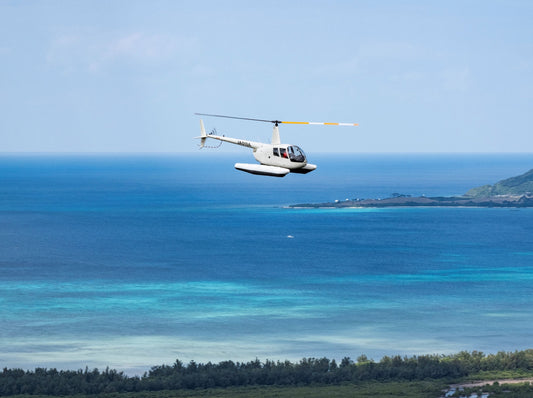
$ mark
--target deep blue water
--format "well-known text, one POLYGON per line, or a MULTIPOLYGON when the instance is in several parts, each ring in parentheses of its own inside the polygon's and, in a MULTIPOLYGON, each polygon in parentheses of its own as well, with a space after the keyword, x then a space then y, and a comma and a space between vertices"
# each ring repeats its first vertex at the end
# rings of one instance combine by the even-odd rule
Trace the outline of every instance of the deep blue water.
POLYGON ((153 365, 172 363, 175 359, 203 361, 270 359, 299 359, 305 356, 356 357, 363 354, 378 360, 383 355, 457 352, 461 350, 499 351, 532 348, 533 314, 533 209, 429 208, 367 209, 287 209, 286 204, 363 197, 386 197, 393 193, 436 195, 462 194, 469 188, 523 173, 533 167, 533 155, 320 155, 312 159, 320 168, 307 175, 290 175, 282 179, 248 175, 232 169, 237 157, 201 152, 197 155, 170 156, 0 155, 0 366, 31 368, 41 366, 66 368, 111 367, 138 374, 153 365))

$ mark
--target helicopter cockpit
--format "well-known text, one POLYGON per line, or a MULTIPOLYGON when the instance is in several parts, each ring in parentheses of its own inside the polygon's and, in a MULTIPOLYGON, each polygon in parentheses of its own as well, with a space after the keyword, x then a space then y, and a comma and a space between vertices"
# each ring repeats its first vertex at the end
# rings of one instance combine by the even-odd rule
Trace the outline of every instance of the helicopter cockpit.
POLYGON ((293 162, 305 162, 306 158, 304 153, 302 149, 297 146, 289 146, 285 148, 283 147, 273 147, 273 155, 288 159, 293 162))

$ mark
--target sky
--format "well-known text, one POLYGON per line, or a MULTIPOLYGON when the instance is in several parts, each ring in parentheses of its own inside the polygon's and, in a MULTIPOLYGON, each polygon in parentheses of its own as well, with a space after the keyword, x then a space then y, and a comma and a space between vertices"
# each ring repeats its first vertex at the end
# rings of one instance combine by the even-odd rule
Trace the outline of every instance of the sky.
MULTIPOLYGON (((281 142, 299 145, 308 152, 334 153, 433 152, 533 152, 533 130, 530 118, 533 110, 533 2, 527 0, 369 1, 268 1, 195 1, 0 0, 0 152, 152 152, 189 153, 198 152, 199 118, 194 112, 294 121, 359 123, 359 127, 281 125, 281 142)), ((264 123, 204 117, 206 128, 227 136, 270 142, 272 126, 264 123)), ((225 143, 217 152, 248 151, 225 143)))

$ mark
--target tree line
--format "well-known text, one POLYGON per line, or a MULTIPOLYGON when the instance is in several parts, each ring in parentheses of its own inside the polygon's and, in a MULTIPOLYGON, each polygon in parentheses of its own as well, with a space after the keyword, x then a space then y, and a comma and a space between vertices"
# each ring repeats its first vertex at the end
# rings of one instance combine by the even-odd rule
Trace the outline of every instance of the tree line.
POLYGON ((337 384, 345 382, 374 381, 411 381, 431 379, 454 379, 483 371, 533 370, 533 349, 523 351, 501 352, 486 355, 477 351, 470 352, 464 351, 452 355, 386 356, 377 362, 362 355, 355 361, 346 356, 338 363, 334 359, 320 358, 305 358, 295 363, 288 361, 255 360, 247 362, 222 361, 217 364, 209 362, 204 364, 193 361, 186 364, 178 360, 173 364, 153 367, 141 377, 137 376, 132 377, 108 368, 103 371, 86 369, 77 371, 40 368, 31 371, 4 368, 0 375, 0 396, 23 394, 58 395, 93 394, 120 392, 133 392, 259 385, 298 386, 317 384, 337 384))

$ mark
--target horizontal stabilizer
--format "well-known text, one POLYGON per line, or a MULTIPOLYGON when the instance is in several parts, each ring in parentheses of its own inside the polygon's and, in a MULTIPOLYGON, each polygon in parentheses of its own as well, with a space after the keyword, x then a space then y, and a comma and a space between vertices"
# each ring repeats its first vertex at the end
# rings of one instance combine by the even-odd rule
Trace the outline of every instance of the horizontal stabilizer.
POLYGON ((281 167, 271 166, 256 164, 236 163, 234 167, 238 170, 257 175, 261 175, 279 177, 283 177, 291 171, 289 169, 281 167))

